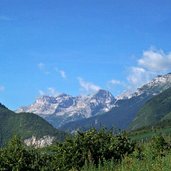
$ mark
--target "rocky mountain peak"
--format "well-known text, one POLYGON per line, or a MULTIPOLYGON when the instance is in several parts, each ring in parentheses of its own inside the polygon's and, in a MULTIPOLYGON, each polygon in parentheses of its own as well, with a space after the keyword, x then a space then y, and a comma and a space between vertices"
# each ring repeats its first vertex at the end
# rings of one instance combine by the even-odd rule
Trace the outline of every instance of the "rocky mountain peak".
POLYGON ((56 118, 60 117, 60 119, 63 118, 62 121, 63 123, 83 118, 88 118, 95 115, 108 111, 113 107, 115 100, 115 99, 111 93, 105 90, 99 90, 97 93, 91 96, 79 96, 75 97, 65 94, 61 94, 57 97, 43 96, 37 99, 32 105, 25 107, 20 108, 17 112, 31 112, 39 115, 46 119, 48 116, 48 120, 49 120, 53 121, 55 117, 56 118))
POLYGON ((158 76, 148 83, 139 88, 135 92, 131 94, 127 94, 121 98, 115 99, 113 95, 108 91, 102 89, 97 92, 93 95, 89 96, 79 96, 75 97, 65 94, 60 94, 59 96, 55 97, 44 96, 37 99, 32 105, 25 107, 20 108, 17 112, 31 112, 39 115, 46 119, 56 127, 59 127, 69 122, 92 117, 100 115, 111 110, 112 108, 117 107, 117 109, 120 107, 126 107, 123 105, 128 103, 133 104, 140 103, 140 104, 170 87, 171 87, 171 73, 164 75, 158 76))
POLYGON ((56 98, 52 96, 42 96, 37 98, 35 103, 55 103, 56 102, 56 98))
POLYGON ((171 73, 170 73, 163 75, 159 75, 157 76, 149 82, 136 90, 136 91, 132 93, 128 92, 124 93, 116 98, 119 100, 126 99, 130 99, 130 98, 139 96, 144 94, 151 95, 149 94, 154 95, 156 95, 160 93, 164 90, 169 89, 167 88, 171 87, 171 73))
POLYGON ((0 104, 0 108, 7 109, 6 106, 1 103, 0 104))
POLYGON ((61 98, 71 96, 65 93, 61 93, 63 94, 60 94, 56 97, 61 98))
POLYGON ((160 92, 170 87, 171 85, 171 74, 169 73, 170 74, 163 75, 159 75, 156 77, 151 81, 140 88, 139 87, 138 91, 142 91, 142 92, 146 91, 146 92, 148 91, 153 92, 155 93, 160 92))
POLYGON ((96 94, 95 93, 93 97, 96 98, 114 98, 112 94, 108 91, 106 90, 100 89, 96 94))

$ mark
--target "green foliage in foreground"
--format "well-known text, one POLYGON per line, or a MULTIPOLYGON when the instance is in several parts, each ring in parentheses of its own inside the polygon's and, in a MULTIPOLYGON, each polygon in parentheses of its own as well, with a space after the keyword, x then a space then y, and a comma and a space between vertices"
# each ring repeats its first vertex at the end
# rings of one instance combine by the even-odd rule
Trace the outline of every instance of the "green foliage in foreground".
POLYGON ((43 154, 38 151, 38 150, 31 148, 25 147, 20 138, 16 137, 14 137, 6 146, 6 147, 1 149, 0 152, 0 170, 9 170, 20 171, 27 170, 25 171, 31 170, 35 171, 36 170, 48 170, 47 165, 50 169, 50 165, 48 164, 51 164, 50 160, 50 156, 46 155, 48 154, 43 154))
POLYGON ((124 158, 124 159, 120 164, 116 164, 112 161, 107 162, 103 165, 98 165, 100 166, 96 167, 93 165, 86 166, 81 170, 84 171, 170 171, 171 169, 171 153, 170 153, 164 157, 157 157, 155 160, 147 157, 143 160, 140 160, 132 156, 128 156, 124 158))
POLYGON ((80 133, 76 134, 73 138, 68 139, 63 143, 56 145, 51 151, 55 152, 55 156, 58 162, 59 168, 62 170, 69 170, 73 168, 75 168, 78 170, 83 167, 86 162, 91 163, 92 163, 97 166, 99 163, 104 161, 113 159, 115 162, 119 162, 126 154, 130 154, 134 151, 135 143, 131 142, 126 136, 122 135, 114 136, 111 132, 107 132, 104 130, 97 131, 94 129, 92 129, 84 133, 80 133))
POLYGON ((170 165, 171 159, 171 155, 170 146, 162 136, 158 136, 153 138, 150 142, 143 144, 141 144, 141 147, 137 146, 132 154, 130 155, 125 156, 121 162, 119 163, 114 163, 113 160, 109 161, 107 161, 103 164, 98 165, 96 168, 93 164, 85 165, 82 171, 170 171, 171 169, 171 163, 170 165))
POLYGON ((134 143, 128 139, 126 135, 120 135, 114 136, 111 132, 107 132, 104 130, 97 131, 93 129, 83 133, 77 133, 74 137, 66 139, 63 143, 58 143, 52 146, 42 149, 35 149, 31 147, 26 147, 22 142, 20 138, 14 137, 5 147, 0 149, 0 170, 8 170, 21 171, 25 170, 48 171, 112 171, 149 171, 163 171, 170 171, 171 169, 170 160, 171 162, 170 144, 168 140, 162 136, 157 136, 151 139, 151 141, 144 143, 134 143))
POLYGON ((93 129, 86 132, 77 134, 73 137, 67 139, 63 142, 44 149, 37 149, 26 147, 21 143, 21 140, 16 137, 9 142, 6 147, 2 148, 0 152, 0 166, 1 170, 52 170, 50 171, 56 170, 60 170, 62 171, 74 169, 79 170, 85 165, 85 163, 93 164, 98 167, 99 163, 104 163, 105 161, 112 160, 117 163, 121 161, 124 156, 132 153, 135 147, 135 143, 131 142, 127 137, 123 135, 119 135, 115 136, 110 132, 106 132, 105 130, 95 131, 97 130, 93 129))

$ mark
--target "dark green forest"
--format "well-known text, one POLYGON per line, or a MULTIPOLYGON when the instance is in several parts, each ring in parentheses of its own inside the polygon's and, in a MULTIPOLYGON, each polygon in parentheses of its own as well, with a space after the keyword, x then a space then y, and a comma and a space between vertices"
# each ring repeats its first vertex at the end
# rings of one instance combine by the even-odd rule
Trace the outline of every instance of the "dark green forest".
POLYGON ((163 164, 166 164, 168 170, 171 168, 169 163, 164 159, 171 159, 170 151, 171 147, 171 142, 168 135, 156 135, 152 137, 145 141, 140 141, 140 139, 135 141, 129 138, 129 133, 122 133, 114 135, 112 131, 108 131, 104 129, 98 130, 92 129, 85 132, 79 132, 73 136, 68 137, 62 142, 57 142, 50 146, 43 148, 37 149, 33 147, 28 147, 24 145, 22 141, 18 136, 14 136, 5 146, 0 149, 0 170, 16 170, 20 171, 27 170, 35 170, 39 171, 44 170, 51 171, 56 170, 63 171, 74 170, 72 171, 88 170, 122 170, 130 170, 133 166, 136 170, 140 163, 145 170, 147 167, 151 168, 151 164, 155 165, 157 161, 161 160, 160 166, 157 165, 155 170, 159 171, 163 164))
POLYGON ((3 146, 6 142, 10 140, 13 135, 17 135, 20 136, 24 141, 24 139, 32 137, 33 135, 39 138, 40 137, 44 137, 42 136, 47 135, 54 136, 59 142, 59 140, 63 140, 66 134, 66 133, 63 132, 56 129, 46 121, 42 118, 37 115, 30 113, 15 113, 4 106, 5 105, 0 104, 0 146, 3 146))

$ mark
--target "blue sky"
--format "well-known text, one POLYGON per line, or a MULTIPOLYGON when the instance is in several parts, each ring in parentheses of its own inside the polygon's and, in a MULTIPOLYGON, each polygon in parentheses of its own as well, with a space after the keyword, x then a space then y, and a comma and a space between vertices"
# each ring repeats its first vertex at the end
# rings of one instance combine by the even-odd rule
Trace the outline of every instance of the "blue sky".
POLYGON ((170 45, 171 41, 171 0, 85 0, 0 0, 0 101, 11 109, 15 109, 21 106, 30 104, 39 96, 44 94, 55 95, 64 92, 72 95, 87 94, 93 93, 100 88, 109 90, 115 95, 119 94, 123 91, 137 88, 151 79, 158 74, 163 74, 170 72, 171 64, 171 49, 170 45))

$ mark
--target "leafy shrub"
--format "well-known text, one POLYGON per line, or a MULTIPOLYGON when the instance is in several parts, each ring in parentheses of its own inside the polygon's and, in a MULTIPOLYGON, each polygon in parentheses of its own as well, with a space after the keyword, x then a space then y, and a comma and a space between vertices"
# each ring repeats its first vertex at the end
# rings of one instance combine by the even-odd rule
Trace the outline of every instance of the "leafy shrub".
POLYGON ((169 151, 170 147, 170 144, 166 142, 166 141, 163 136, 159 135, 154 137, 153 138, 150 146, 151 150, 150 151, 152 152, 153 156, 154 159, 156 156, 162 156, 160 157, 167 155, 165 154, 169 151))
POLYGON ((136 145, 128 139, 125 135, 120 135, 114 136, 112 132, 108 132, 104 129, 99 131, 92 129, 84 133, 78 132, 75 136, 67 138, 63 143, 58 143, 50 147, 43 149, 35 149, 32 147, 26 147, 22 142, 20 138, 14 137, 5 147, 0 149, 0 170, 16 170, 20 171, 27 170, 35 170, 40 171, 38 170, 55 171, 64 171, 74 169, 79 170, 87 163, 88 165, 91 164, 97 167, 101 165, 105 165, 106 162, 110 161, 116 162, 121 161, 124 156, 129 154, 133 152, 136 145))
POLYGON ((122 135, 115 136, 110 132, 105 131, 104 129, 99 131, 95 130, 96 129, 92 129, 88 131, 83 133, 79 132, 72 138, 68 138, 64 143, 60 144, 58 144, 54 147, 53 152, 55 152, 57 164, 60 170, 69 170, 75 167, 78 171, 86 162, 91 163, 92 163, 97 166, 98 166, 99 162, 103 163, 103 161, 110 160, 112 159, 117 162, 121 160, 124 156, 125 155, 132 153, 134 150, 135 144, 129 140, 126 136, 122 135))
POLYGON ((7 145, 6 147, 0 150, 0 170, 16 170, 20 171, 25 170, 48 170, 47 167, 48 166, 49 168, 50 162, 50 156, 43 154, 45 155, 43 155, 35 149, 26 147, 23 143, 20 138, 15 136, 7 145))

